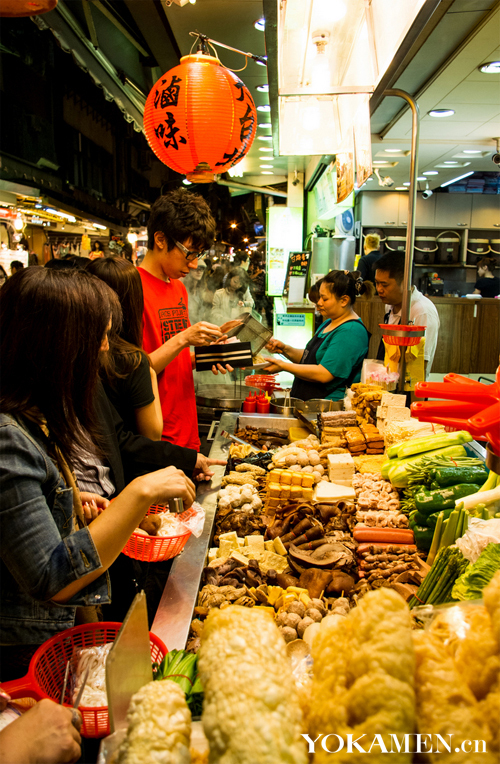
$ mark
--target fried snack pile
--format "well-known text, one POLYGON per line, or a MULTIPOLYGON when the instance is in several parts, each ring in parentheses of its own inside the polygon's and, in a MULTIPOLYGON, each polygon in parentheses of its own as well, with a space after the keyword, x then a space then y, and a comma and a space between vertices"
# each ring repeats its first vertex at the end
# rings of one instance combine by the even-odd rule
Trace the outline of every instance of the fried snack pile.
POLYGON ((418 727, 421 733, 431 733, 433 737, 440 734, 446 742, 452 734, 451 752, 446 751, 441 744, 440 751, 426 754, 426 760, 432 764, 439 762, 443 764, 471 764, 474 760, 469 747, 465 745, 464 753, 460 748, 463 741, 486 741, 486 752, 477 756, 477 760, 484 764, 497 764, 498 758, 492 751, 492 739, 486 715, 462 676, 443 642, 434 634, 427 632, 414 632, 413 636, 416 656, 416 688, 418 727))
MULTIPOLYGON (((334 733, 345 739, 349 733, 356 739, 364 734, 362 741, 371 741, 379 733, 390 751, 391 744, 390 734, 397 734, 399 740, 405 735, 413 733, 415 728, 414 651, 411 634, 411 619, 409 610, 403 599, 393 590, 382 588, 367 593, 346 618, 324 627, 313 642, 313 676, 311 709, 308 721, 308 733, 313 740, 322 733, 334 733)), ((335 755, 335 764, 357 764, 368 761, 372 764, 386 764, 388 757, 375 747, 368 757, 355 749, 350 754, 345 747, 335 755)), ((313 764, 331 764, 333 756, 317 746, 313 764)), ((411 754, 400 753, 390 759, 399 764, 411 764, 411 754)))
POLYGON ((210 764, 305 764, 308 760, 305 742, 301 736, 303 721, 290 664, 286 655, 285 643, 272 617, 260 608, 249 609, 238 606, 230 606, 222 610, 212 610, 205 623, 199 655, 199 671, 204 690, 204 699, 202 720, 205 733, 210 745, 210 764))

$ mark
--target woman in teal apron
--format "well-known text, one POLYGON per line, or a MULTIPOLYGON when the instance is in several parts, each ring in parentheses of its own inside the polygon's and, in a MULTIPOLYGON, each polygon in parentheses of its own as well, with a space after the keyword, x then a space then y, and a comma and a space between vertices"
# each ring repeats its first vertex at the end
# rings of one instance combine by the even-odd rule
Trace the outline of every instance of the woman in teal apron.
POLYGON ((266 347, 269 351, 283 353, 291 362, 275 359, 272 364, 263 371, 273 372, 288 371, 295 375, 295 379, 291 391, 291 396, 302 400, 319 399, 341 400, 344 396, 346 388, 360 381, 362 364, 368 352, 369 333, 359 317, 353 309, 357 294, 362 294, 365 289, 363 282, 357 282, 348 271, 332 271, 321 281, 318 308, 325 320, 304 349, 294 348, 273 337, 266 347))

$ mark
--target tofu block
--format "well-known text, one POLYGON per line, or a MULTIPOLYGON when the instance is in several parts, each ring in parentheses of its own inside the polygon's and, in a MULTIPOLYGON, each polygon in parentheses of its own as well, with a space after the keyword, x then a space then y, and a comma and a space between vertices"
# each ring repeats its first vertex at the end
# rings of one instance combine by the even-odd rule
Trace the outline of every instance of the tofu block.
POLYGON ((230 532, 224 533, 219 536, 219 542, 224 541, 229 541, 234 542, 234 544, 233 548, 237 549, 238 547, 238 538, 235 530, 230 532))
POLYGON ((291 485, 294 486, 301 486, 302 484, 302 473, 298 472, 291 472, 291 485))
POLYGON ((386 421, 400 421, 407 420, 411 418, 411 413, 409 408, 407 408, 396 406, 388 406, 387 408, 386 421))
POLYGON ((269 551, 264 551, 259 560, 259 566, 262 571, 266 573, 269 570, 273 569, 282 574, 288 566, 287 558, 269 551))
POLYGON ((210 548, 208 552, 208 561, 210 562, 214 560, 218 555, 219 549, 215 547, 216 548, 210 548))
POLYGON ((218 557, 229 557, 232 551, 239 548, 236 542, 236 548, 232 540, 222 540, 219 544, 219 552, 218 557))
POLYGON ((353 488, 325 481, 320 481, 316 487, 314 499, 319 502, 334 502, 342 500, 350 500, 354 501, 355 497, 355 492, 353 488))
POLYGON ((279 498, 280 496, 280 484, 278 483, 274 483, 274 482, 269 484, 268 489, 269 487, 269 496, 272 498, 279 498))
POLYGON ((244 545, 244 538, 238 537, 237 536, 238 546, 239 547, 245 546, 244 545))
POLYGON ((406 407, 406 396, 390 393, 383 393, 381 397, 381 406, 406 407))
POLYGON ((287 552, 287 551, 281 540, 282 539, 278 536, 273 540, 274 552, 279 555, 286 556, 287 552))
POLYGON ((280 478, 283 472, 283 470, 278 469, 274 469, 269 472, 268 477, 268 482, 270 483, 274 482, 278 483, 280 482, 280 478))
POLYGON ((302 487, 300 486, 292 485, 290 495, 290 499, 293 501, 300 501, 302 498, 302 487))
POLYGON ((312 474, 308 473, 302 473, 302 481, 301 483, 302 487, 307 488, 311 488, 314 484, 314 478, 312 474))
POLYGON ((275 551, 274 542, 272 541, 265 541, 264 543, 264 547, 265 551, 269 551, 273 552, 275 551))
POLYGON ((264 551, 264 536, 260 535, 252 535, 248 536, 245 536, 245 546, 247 546, 260 551, 264 551))
POLYGON ((268 499, 267 503, 270 508, 274 508, 278 507, 280 503, 280 499, 271 497, 271 498, 268 499))
POLYGON ((310 502, 308 501, 313 501, 314 494, 314 490, 311 486, 310 488, 303 488, 302 491, 302 500, 305 501, 310 502))
POLYGON ((289 485, 281 485, 281 498, 284 502, 285 501, 290 499, 291 486, 289 485))
POLYGON ((247 566, 248 564, 248 558, 244 555, 237 551, 233 550, 231 553, 230 558, 231 559, 235 560, 241 563, 242 566, 247 566))
POLYGON ((282 475, 280 477, 280 482, 283 486, 283 484, 291 485, 292 481, 292 473, 289 471, 283 471, 282 475))

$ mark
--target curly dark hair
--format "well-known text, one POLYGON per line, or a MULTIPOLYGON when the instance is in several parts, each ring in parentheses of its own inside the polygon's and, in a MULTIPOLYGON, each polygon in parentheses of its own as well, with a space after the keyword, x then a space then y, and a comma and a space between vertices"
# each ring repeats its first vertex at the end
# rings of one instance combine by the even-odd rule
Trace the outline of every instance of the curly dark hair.
POLYGON ((185 189, 179 188, 158 198, 152 206, 147 227, 148 233, 148 249, 154 249, 154 234, 159 231, 165 235, 169 251, 175 247, 175 241, 184 242, 190 237, 193 249, 208 249, 214 240, 215 232, 215 221, 207 203, 200 195, 192 193, 185 189))

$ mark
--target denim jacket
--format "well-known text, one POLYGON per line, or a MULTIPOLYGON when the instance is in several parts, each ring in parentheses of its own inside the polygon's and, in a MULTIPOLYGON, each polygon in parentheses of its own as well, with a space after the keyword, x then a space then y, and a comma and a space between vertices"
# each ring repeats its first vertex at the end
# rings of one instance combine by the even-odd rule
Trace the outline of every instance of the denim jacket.
POLYGON ((71 583, 101 566, 100 558, 88 528, 74 531, 72 490, 65 485, 56 466, 47 453, 47 441, 39 428, 26 420, 0 413, 0 645, 40 644, 62 630, 74 626, 76 606, 106 604, 110 602, 109 576, 105 573, 75 595, 64 605, 51 602, 51 598, 71 583))

